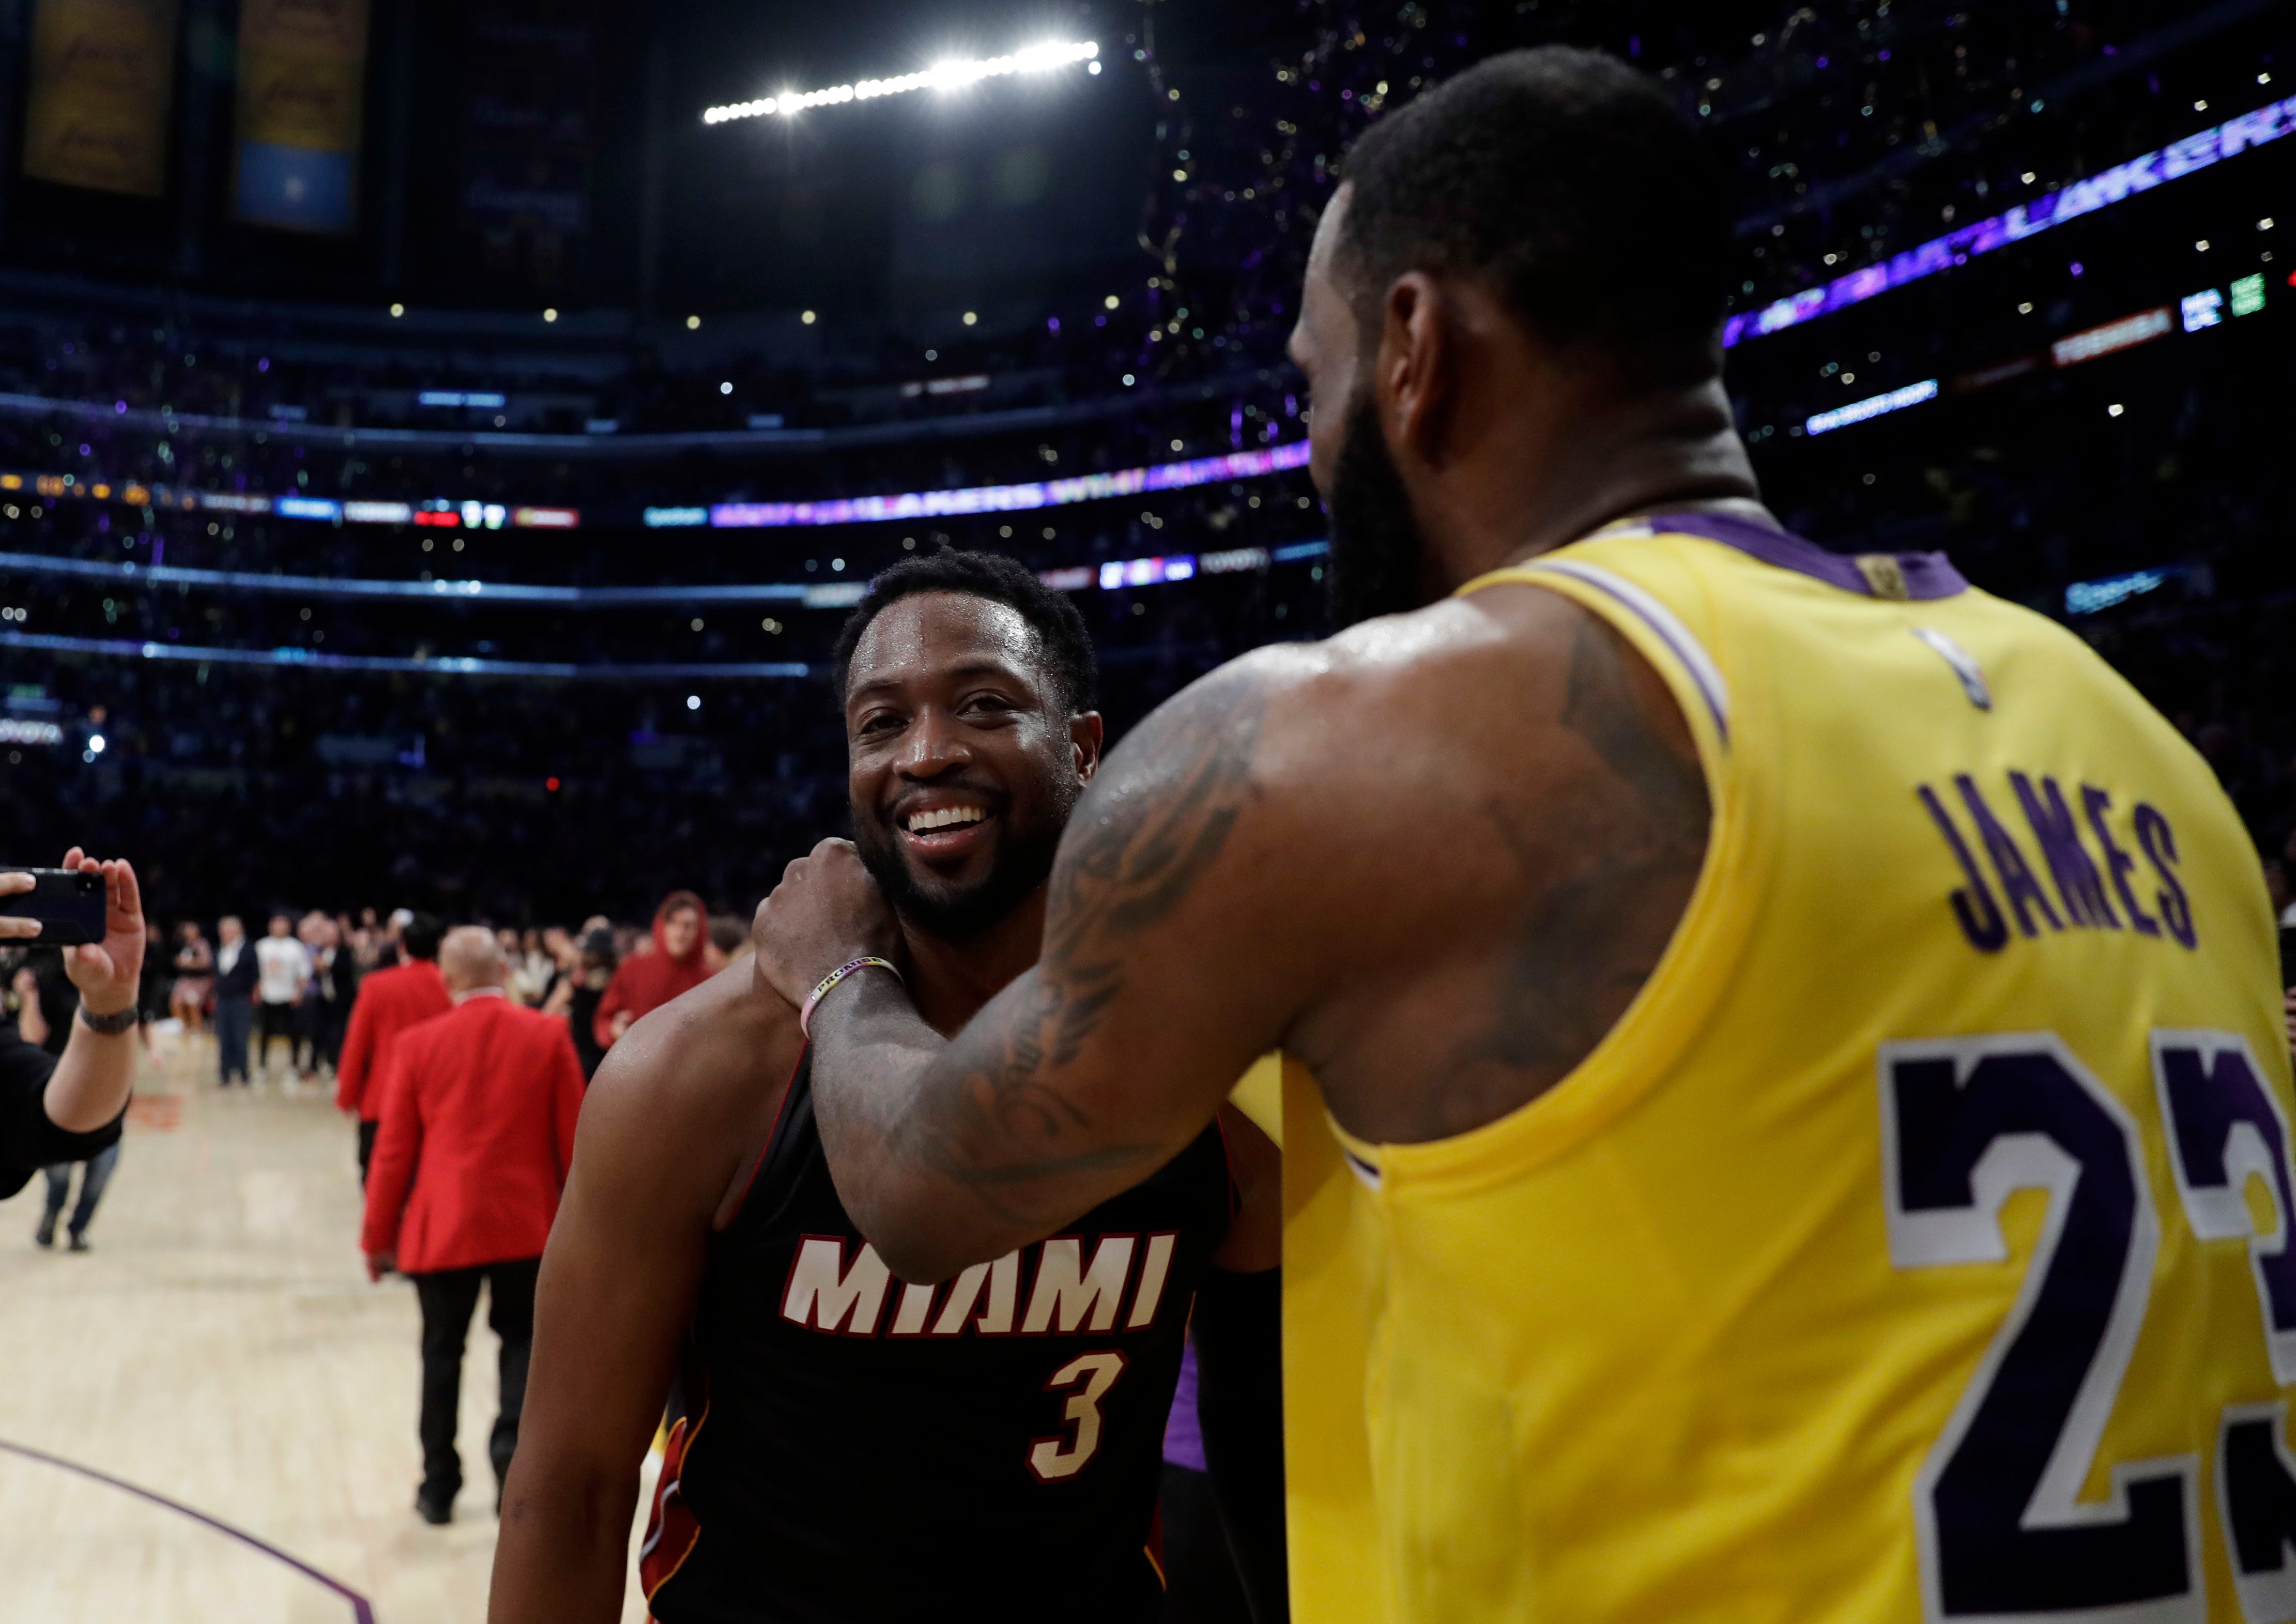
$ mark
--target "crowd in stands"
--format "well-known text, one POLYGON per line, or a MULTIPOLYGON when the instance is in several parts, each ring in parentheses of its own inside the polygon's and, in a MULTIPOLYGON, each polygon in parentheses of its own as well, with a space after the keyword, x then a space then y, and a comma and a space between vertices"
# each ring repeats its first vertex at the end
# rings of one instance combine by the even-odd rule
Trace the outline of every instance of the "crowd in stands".
MULTIPOLYGON (((274 890, 305 897, 404 896, 449 916, 523 923, 579 917, 599 906, 625 916, 677 883, 693 884, 717 909, 744 915, 785 862, 845 822, 843 729, 824 677, 717 681, 696 685, 381 677, 348 672, 114 660, 12 651, 7 668, 16 686, 42 689, 40 712, 73 730, 62 745, 4 747, 21 837, 33 850, 84 828, 155 857, 145 881, 164 907, 214 915, 274 890), (107 729, 99 758, 78 748, 93 728, 107 729)), ((1103 702, 1117 729, 1236 649, 1320 622, 1320 587, 1305 567, 1087 598, 1101 624, 1129 644, 1104 670, 1103 702), (1277 619, 1267 599, 1275 581, 1299 595, 1300 612, 1277 619)))
POLYGON ((1058 434, 967 453, 963 477, 942 481, 915 453, 814 467, 709 467, 729 496, 802 477, 824 496, 1042 476, 1038 446, 1059 454, 1058 473, 1138 464, 1177 438, 1194 454, 1284 434, 1283 349, 1308 242, 1352 135, 1419 86, 1520 38, 1598 37, 1657 71, 1708 127, 1734 171, 1747 259, 1734 308, 1754 309, 2273 100, 2271 66, 2285 28, 2263 7, 2197 29, 2137 0, 2037 0, 1980 8, 1950 0, 1857 0, 1749 30, 1729 15, 1638 33, 1632 12, 1550 0, 1499 17, 1461 0, 1412 0, 1375 28, 1319 4, 1267 36, 1265 62, 1249 70, 1168 59, 1150 28, 1124 38, 1167 108, 1135 269, 1004 310, 870 320, 796 312, 650 327, 621 318, 437 328, 368 311, 255 309, 223 300, 167 305, 32 283, 0 286, 0 391, 247 420, 245 433, 99 438, 78 418, 0 428, 0 454, 126 480, 373 497, 534 496, 497 488, 540 469, 482 461, 448 494, 429 467, 300 442, 296 423, 483 433, 502 427, 575 435, 779 427, 824 429, 1037 408, 1087 414, 1170 388, 1213 385, 1218 398, 1197 412, 1159 403, 1153 424, 1098 422, 1065 446, 1058 434), (422 390, 479 391, 499 406, 422 406, 422 390))
MULTIPOLYGON (((324 496, 556 501, 584 510, 580 530, 467 534, 0 496, 12 547, 79 559, 349 578, 600 585, 848 583, 940 543, 1010 551, 1038 569, 1315 541, 1325 525, 1303 472, 1029 512, 812 530, 642 529, 638 504, 936 489, 1122 468, 1299 439, 1308 404, 1280 356, 1308 237, 1351 132, 1422 81, 1502 44, 1485 7, 1414 2, 1374 29, 1308 5, 1306 31, 1250 73, 1176 62, 1146 30, 1128 40, 1173 111, 1144 236, 1160 250, 1111 310, 1086 288, 1022 321, 993 311, 955 340, 822 322, 785 353, 763 341, 676 365, 633 339, 521 340, 498 350, 536 389, 635 425, 729 427, 808 395, 965 372, 1030 380, 1053 417, 936 441, 635 458, 315 444, 291 425, 236 434, 0 414, 0 465, 324 496), (1103 414, 1099 403, 1210 383, 1210 393, 1103 414)), ((2292 597, 2284 428, 2256 408, 2292 345, 2267 197, 2296 164, 2292 140, 1835 315, 1733 349, 1728 380, 1767 493, 1791 528, 1841 549, 1944 547, 1980 585, 2070 619, 2218 760, 2263 850, 2278 851, 2296 821, 2296 709, 2279 702, 2292 597), (2261 314, 2066 370, 2047 364, 2055 340, 2262 271, 2272 298, 2261 314), (1939 399, 1822 439, 1801 432, 1808 415, 1931 378, 1939 399), (2165 584, 2091 615, 2068 611, 2071 583, 2161 569, 2165 584)), ((4 744, 31 849, 79 835, 176 857, 151 882, 163 909, 212 917, 256 896, 400 898, 446 915, 527 926, 605 909, 632 917, 681 883, 738 917, 789 858, 843 823, 842 737, 822 680, 533 682, 138 660, 12 648, 8 718, 57 723, 61 744, 4 744)), ((1919 0, 1862 0, 1759 33, 1717 13, 1691 33, 1620 39, 1730 140, 1747 226, 1747 309, 2268 99, 2278 22, 2263 11, 2164 45, 2159 8, 2045 1, 1977 10, 1919 0)), ((606 612, 124 586, 0 570, 1 631, 267 651, 559 661, 823 661, 839 616, 824 610, 683 605, 606 612)), ((205 308, 179 320, 91 311, 0 287, 18 390, 258 416, 295 404, 317 425, 417 385, 501 383, 462 359, 436 378, 407 358, 425 340, 373 314, 335 360, 266 335, 295 322, 205 308)), ((1244 648, 1325 629, 1320 563, 1296 562, 1078 595, 1102 650, 1111 737, 1194 676, 1244 648)), ((1604 37, 1614 8, 1520 7, 1529 30, 1604 37)), ((990 391, 913 398, 889 409, 962 414, 1023 400, 990 391)))

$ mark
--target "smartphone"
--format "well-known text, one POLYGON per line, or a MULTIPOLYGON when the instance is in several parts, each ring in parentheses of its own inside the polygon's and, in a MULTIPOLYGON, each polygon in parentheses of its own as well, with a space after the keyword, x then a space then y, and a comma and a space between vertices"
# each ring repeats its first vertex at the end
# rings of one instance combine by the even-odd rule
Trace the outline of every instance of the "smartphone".
POLYGON ((43 928, 34 941, 44 947, 101 943, 106 936, 107 900, 102 874, 59 869, 5 870, 0 872, 29 872, 36 881, 34 890, 0 897, 0 915, 40 920, 43 928))

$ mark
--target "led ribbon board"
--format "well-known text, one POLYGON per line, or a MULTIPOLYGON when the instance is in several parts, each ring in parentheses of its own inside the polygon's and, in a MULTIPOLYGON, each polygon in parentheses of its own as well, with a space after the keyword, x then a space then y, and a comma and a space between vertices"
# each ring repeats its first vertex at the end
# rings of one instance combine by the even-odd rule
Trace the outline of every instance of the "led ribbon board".
MULTIPOLYGON (((806 678, 815 668, 798 662, 546 662, 457 657, 420 658, 329 654, 299 646, 253 649, 77 636, 0 630, 0 646, 76 654, 207 663, 430 675, 589 680, 806 678)), ((476 582, 348 581, 121 565, 0 554, 0 567, 35 574, 118 575, 124 580, 248 586, 274 593, 291 586, 302 595, 325 598, 405 595, 598 607, 672 599, 687 603, 800 598, 808 608, 849 608, 865 594, 866 582, 850 581, 811 586, 588 588, 500 586, 476 582)), ((1057 590, 1116 589, 1185 581, 1204 575, 1242 572, 1326 556, 1329 542, 1312 539, 1269 549, 1250 547, 1198 555, 1170 555, 1040 571, 1040 578, 1057 590)), ((58 742, 57 739, 20 734, 23 742, 58 742)), ((50 727, 50 724, 25 723, 21 728, 50 727)))
MULTIPOLYGON (((1301 440, 1271 448, 1047 481, 887 496, 800 502, 719 504, 708 510, 707 522, 716 528, 786 528, 851 524, 1029 510, 1262 476, 1307 465, 1310 443, 1301 440)), ((653 529, 697 523, 693 509, 647 509, 644 521, 653 529)))
MULTIPOLYGON (((0 552, 0 572, 104 580, 121 586, 165 586, 344 601, 396 598, 602 611, 667 605, 682 609, 710 604, 799 603, 807 608, 838 609, 852 607, 865 591, 866 582, 698 584, 616 586, 578 586, 455 579, 406 580, 306 576, 223 570, 0 552)), ((1243 572, 1324 557, 1329 543, 1316 539, 1267 548, 1259 546, 1056 568, 1039 571, 1040 578, 1057 590, 1076 590, 1160 584, 1205 575, 1243 572)))
POLYGON ((2085 178, 2035 200, 1766 307, 1728 317, 1723 332, 1726 347, 1805 323, 1960 264, 1973 256, 2016 242, 2277 139, 2296 128, 2296 98, 2291 96, 2085 178))
POLYGON ((1939 392, 1939 380, 1931 379, 1810 416, 1804 426, 1808 435, 1815 436, 1937 398, 1939 392))
POLYGON ((2172 565, 2135 571, 2101 579, 2070 584, 2065 588, 2065 606, 2067 613, 2077 616, 2092 614, 2152 591, 2187 573, 2187 565, 2172 565))
MULTIPOLYGON (((642 512, 644 528, 792 528, 917 519, 1029 510, 1269 475, 1306 466, 1310 445, 1304 440, 1267 448, 1048 481, 876 496, 793 502, 648 507, 642 512)), ((74 476, 0 472, 0 498, 13 491, 48 498, 120 499, 131 504, 278 517, 338 524, 398 524, 475 529, 580 528, 582 516, 576 509, 437 499, 418 504, 194 490, 164 486, 86 484, 74 476)))
POLYGON ((2054 365, 2062 369, 2168 336, 2176 329, 2170 310, 2165 305, 2080 332, 2053 342, 2050 352, 2054 365))
POLYGON ((269 650, 203 646, 4 631, 0 633, 0 648, 33 649, 57 652, 205 663, 434 675, 596 680, 691 680, 700 678, 803 679, 812 668, 796 662, 550 662, 450 657, 430 659, 328 654, 294 646, 269 650))
POLYGON ((787 116, 812 108, 873 99, 921 90, 962 88, 986 78, 1049 70, 1079 62, 1093 62, 1092 71, 1098 72, 1096 42, 1047 43, 996 58, 944 62, 915 73, 801 92, 786 92, 747 102, 708 108, 701 115, 703 123, 712 125, 760 117, 787 116))

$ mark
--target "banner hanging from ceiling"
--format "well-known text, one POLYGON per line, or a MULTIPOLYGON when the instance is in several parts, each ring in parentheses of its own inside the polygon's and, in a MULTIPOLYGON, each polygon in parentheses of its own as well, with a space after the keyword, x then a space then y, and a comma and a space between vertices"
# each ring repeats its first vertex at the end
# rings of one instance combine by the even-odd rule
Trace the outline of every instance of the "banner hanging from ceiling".
POLYGON ((356 229, 369 17, 369 0, 243 0, 240 21, 236 217, 248 224, 322 234, 347 234, 356 229))
POLYGON ((177 12, 176 0, 39 0, 34 22, 23 170, 29 178, 141 197, 159 197, 166 189, 177 12))

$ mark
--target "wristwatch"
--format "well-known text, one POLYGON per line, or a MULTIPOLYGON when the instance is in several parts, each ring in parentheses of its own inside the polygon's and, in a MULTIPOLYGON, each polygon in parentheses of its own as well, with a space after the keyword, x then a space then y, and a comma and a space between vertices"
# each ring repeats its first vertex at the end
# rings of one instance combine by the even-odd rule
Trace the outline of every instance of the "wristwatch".
POLYGON ((110 1014, 98 1015, 90 1011, 83 1001, 78 1009, 78 1018, 89 1029, 102 1035, 115 1036, 125 1034, 135 1028, 139 1019, 139 1010, 133 1005, 110 1014))

